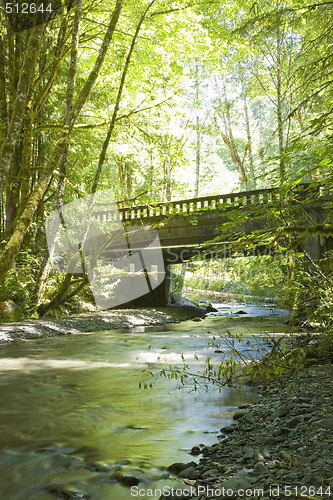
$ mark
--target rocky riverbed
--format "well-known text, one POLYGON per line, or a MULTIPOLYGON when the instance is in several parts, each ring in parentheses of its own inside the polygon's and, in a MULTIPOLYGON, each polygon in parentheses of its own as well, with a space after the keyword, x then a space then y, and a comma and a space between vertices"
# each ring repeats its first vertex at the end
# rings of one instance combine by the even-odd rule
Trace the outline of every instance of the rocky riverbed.
POLYGON ((258 402, 253 406, 236 410, 233 417, 236 424, 221 429, 220 441, 209 447, 198 446, 192 450, 192 454, 201 456, 198 463, 191 461, 185 464, 177 463, 170 466, 169 470, 184 480, 183 494, 179 491, 159 497, 164 500, 172 498, 183 499, 187 498, 200 499, 230 498, 241 499, 247 498, 282 499, 290 497, 303 498, 333 498, 333 364, 322 364, 304 368, 295 374, 290 375, 261 387, 258 402))

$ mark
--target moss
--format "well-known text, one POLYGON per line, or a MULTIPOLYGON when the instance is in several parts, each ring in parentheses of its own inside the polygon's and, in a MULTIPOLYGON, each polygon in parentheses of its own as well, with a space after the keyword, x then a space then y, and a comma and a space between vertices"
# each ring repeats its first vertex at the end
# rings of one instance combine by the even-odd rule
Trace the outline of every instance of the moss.
POLYGON ((3 323, 19 321, 22 317, 22 312, 20 308, 12 301, 8 300, 4 302, 0 302, 0 322, 3 323))

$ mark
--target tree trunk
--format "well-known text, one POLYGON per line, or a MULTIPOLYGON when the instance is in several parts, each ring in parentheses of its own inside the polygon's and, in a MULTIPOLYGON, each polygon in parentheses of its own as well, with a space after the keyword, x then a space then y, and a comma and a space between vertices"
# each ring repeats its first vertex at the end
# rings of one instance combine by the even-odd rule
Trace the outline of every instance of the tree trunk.
MULTIPOLYGON (((76 0, 76 8, 72 32, 71 53, 70 65, 68 73, 64 122, 64 127, 66 127, 71 110, 72 110, 75 85, 77 70, 77 64, 79 37, 82 14, 82 0, 76 0)), ((59 211, 60 217, 62 216, 63 200, 65 188, 65 184, 68 150, 68 140, 60 157, 59 168, 59 173, 55 206, 55 209, 59 211)), ((51 266, 55 248, 56 237, 58 228, 53 228, 54 240, 50 246, 46 250, 48 257, 42 271, 39 282, 40 283, 37 294, 37 303, 39 304, 42 300, 51 266)))
POLYGON ((126 162, 126 189, 127 197, 131 199, 133 186, 132 178, 133 170, 132 165, 130 162, 126 162))
POLYGON ((200 124, 198 108, 199 108, 199 89, 198 66, 198 61, 196 58, 195 65, 195 88, 196 92, 195 97, 196 121, 196 146, 195 181, 195 197, 199 196, 200 169, 200 124))
POLYGON ((171 196, 172 198, 171 191, 171 174, 170 161, 170 157, 168 153, 167 153, 165 161, 165 165, 166 181, 166 196, 165 194, 166 201, 171 201, 171 196))
POLYGON ((7 134, 8 121, 7 110, 6 87, 5 72, 5 56, 3 39, 3 35, 0 33, 0 151, 6 138, 7 134))
POLYGON ((14 103, 7 134, 1 149, 0 160, 0 195, 3 191, 6 180, 14 154, 15 148, 21 129, 26 103, 29 88, 35 76, 35 70, 38 52, 40 45, 44 27, 43 25, 39 25, 31 30, 21 70, 14 103))
POLYGON ((223 89, 224 93, 223 98, 223 102, 221 101, 220 113, 219 114, 222 120, 224 127, 224 131, 216 124, 218 128, 222 138, 229 150, 231 158, 240 176, 240 180, 241 186, 246 190, 249 182, 248 176, 244 167, 244 162, 246 151, 245 152, 243 160, 240 157, 236 143, 233 136, 230 113, 230 102, 228 102, 226 89, 225 82, 223 82, 223 89))
POLYGON ((221 112, 221 116, 223 120, 225 129, 224 133, 220 128, 219 130, 222 138, 229 150, 231 158, 240 176, 241 186, 247 189, 249 179, 245 170, 243 162, 240 157, 233 135, 231 125, 229 112, 228 111, 225 113, 222 108, 221 112))
POLYGON ((252 149, 252 140, 250 122, 249 116, 247 99, 246 90, 244 82, 244 75, 241 75, 241 81, 243 98, 244 110, 245 125, 247 137, 247 153, 249 161, 249 166, 251 181, 251 188, 256 189, 256 184, 254 166, 253 156, 252 149))
MULTIPOLYGON (((80 28, 82 16, 82 0, 76 0, 76 7, 72 33, 71 50, 71 55, 67 81, 67 87, 65 108, 64 121, 64 126, 67 124, 69 115, 72 109, 76 81, 78 52, 79 42, 80 28)), ((68 143, 61 157, 59 167, 59 173, 57 189, 57 194, 55 207, 61 213, 63 205, 63 199, 64 195, 68 153, 68 143)))
POLYGON ((4 237, 5 227, 5 208, 4 197, 2 196, 0 196, 0 240, 1 242, 4 237))
POLYGON ((100 154, 99 161, 92 187, 92 195, 96 192, 98 184, 104 163, 105 162, 106 154, 115 125, 124 86, 128 70, 132 55, 141 27, 150 8, 156 0, 152 0, 146 8, 144 13, 141 17, 132 40, 129 51, 127 55, 118 90, 116 101, 111 120, 107 134, 100 154))
POLYGON ((41 90, 36 103, 35 104, 35 113, 37 114, 41 109, 45 100, 48 96, 55 81, 59 71, 60 65, 67 53, 67 37, 68 35, 67 30, 68 26, 69 10, 67 14, 63 19, 59 31, 53 62, 48 61, 47 55, 44 60, 41 61, 40 69, 40 73, 36 80, 36 85, 43 81, 44 85, 42 90, 41 90), (44 75, 46 63, 50 70, 50 74, 46 82, 44 82, 44 75))
MULTIPOLYGON (((8 66, 8 87, 7 91, 8 95, 8 123, 12 115, 15 97, 15 93, 17 88, 17 82, 15 82, 15 67, 13 63, 15 59, 15 53, 14 34, 11 28, 11 25, 6 18, 7 37, 8 57, 8 61, 12 62, 8 66)), ((8 127, 7 132, 8 134, 8 127)))
POLYGON ((263 162, 265 154, 264 147, 264 142, 263 121, 263 113, 262 104, 260 100, 257 101, 258 111, 258 116, 259 138, 259 149, 260 167, 261 177, 262 187, 266 189, 266 181, 265 168, 263 162))
POLYGON ((277 82, 276 86, 277 90, 277 119, 278 133, 279 157, 279 164, 280 182, 282 185, 286 178, 285 161, 283 156, 284 154, 284 131, 283 108, 282 78, 282 44, 280 26, 280 16, 281 15, 277 14, 276 25, 276 43, 277 47, 276 58, 276 78, 277 82))
POLYGON ((199 197, 200 174, 200 127, 199 118, 197 115, 196 120, 196 159, 195 180, 195 197, 199 197))
MULTIPOLYGON (((146 9, 139 22, 132 40, 129 51, 127 56, 122 74, 114 109, 107 135, 103 144, 99 159, 99 161, 92 187, 92 194, 95 194, 97 190, 98 184, 106 156, 107 149, 115 126, 117 115, 119 110, 120 102, 127 74, 132 55, 137 39, 140 30, 143 22, 149 9, 156 0, 152 0, 146 9)), ((52 304, 59 305, 64 299, 67 290, 71 284, 71 280, 66 278, 60 291, 52 301, 52 304)), ((87 223, 85 234, 82 239, 81 248, 84 246, 89 230, 89 220, 87 223)), ((49 305, 41 305, 38 311, 42 314, 52 306, 49 305)), ((94 196, 91 200, 91 205, 88 213, 92 213, 92 208, 94 201, 94 196)), ((83 278, 85 281, 86 277, 83 278)))
POLYGON ((93 68, 85 84, 82 89, 72 110, 69 117, 69 126, 71 130, 78 116, 89 95, 91 90, 95 83, 103 63, 110 44, 117 24, 119 19, 120 14, 122 7, 122 0, 116 0, 116 4, 106 33, 101 46, 93 68))
POLYGON ((19 216, 22 212, 29 197, 30 191, 30 185, 32 152, 32 147, 33 133, 32 129, 34 117, 33 98, 32 95, 27 104, 26 109, 26 118, 24 121, 23 133, 22 150, 21 164, 20 173, 20 203, 18 213, 19 216))
POLYGON ((182 294, 185 282, 185 277, 187 265, 187 262, 183 262, 182 264, 180 276, 180 280, 179 295, 182 296, 182 294))
MULTIPOLYGON (((53 153, 40 177, 38 184, 30 196, 26 206, 14 229, 13 234, 0 257, 0 281, 4 275, 12 266, 19 251, 26 232, 29 227, 39 203, 43 197, 44 193, 47 188, 54 169, 55 169, 61 155, 66 147, 69 135, 72 130, 78 115, 86 101, 97 78, 104 60, 120 15, 122 4, 122 0, 117 0, 109 25, 94 66, 80 94, 64 128, 62 135, 58 140, 55 146, 53 153)), ((1 170, 0 172, 0 181, 1 179, 1 170)))

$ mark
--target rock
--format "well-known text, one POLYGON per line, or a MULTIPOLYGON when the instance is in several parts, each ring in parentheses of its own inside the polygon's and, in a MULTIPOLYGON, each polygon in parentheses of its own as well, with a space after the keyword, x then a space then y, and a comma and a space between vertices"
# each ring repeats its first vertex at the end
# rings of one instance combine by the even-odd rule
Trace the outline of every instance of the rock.
POLYGON ((235 411, 233 415, 233 419, 238 420, 239 420, 243 418, 247 415, 248 411, 246 410, 241 410, 239 409, 235 411))
POLYGON ((183 463, 179 463, 177 462, 172 464, 166 469, 168 470, 172 473, 178 475, 179 475, 180 472, 184 470, 188 467, 188 464, 183 463))
POLYGON ((287 484, 313 486, 328 485, 332 483, 333 457, 333 404, 332 400, 333 388, 333 365, 327 364, 302 368, 295 374, 284 376, 281 385, 275 381, 266 382, 261 388, 258 402, 249 409, 238 408, 233 417, 238 421, 231 433, 227 425, 220 431, 230 433, 226 442, 204 447, 203 455, 198 464, 185 464, 186 468, 191 468, 186 474, 190 479, 200 472, 197 484, 208 484, 215 483, 218 477, 218 488, 232 489, 232 494, 224 495, 224 500, 235 498, 239 489, 262 487, 266 490, 287 484))
POLYGON ((274 445, 280 442, 280 438, 278 437, 269 437, 265 439, 264 442, 265 445, 274 445))
POLYGON ((297 441, 292 441, 289 446, 291 450, 296 450, 300 448, 301 448, 302 445, 303 444, 297 441))
POLYGON ((0 322, 14 322, 19 321, 22 317, 22 312, 19 306, 16 305, 13 301, 9 300, 2 302, 0 302, 0 322))
POLYGON ((256 463, 254 467, 254 473, 257 474, 264 474, 268 472, 268 470, 267 468, 262 461, 260 461, 256 463))
POLYGON ((311 476, 310 475, 307 475, 303 476, 303 477, 300 482, 303 485, 310 485, 312 480, 311 476))
POLYGON ((273 411, 272 417, 273 419, 277 418, 281 418, 285 417, 288 413, 287 408, 284 406, 283 406, 279 408, 274 412, 273 411))
POLYGON ((249 314, 245 311, 241 310, 236 312, 233 314, 242 315, 249 314))
POLYGON ((270 454, 269 450, 265 449, 262 452, 262 456, 263 456, 265 460, 267 460, 271 458, 271 454, 270 454))
POLYGON ((318 421, 318 426, 327 429, 332 429, 333 431, 333 418, 331 417, 325 417, 327 418, 323 418, 318 421))
POLYGON ((234 427, 232 426, 224 426, 226 427, 222 427, 220 430, 222 433, 229 434, 233 432, 234 431, 234 427))
POLYGON ((296 417, 294 417, 286 421, 287 426, 292 428, 297 426, 300 422, 300 418, 296 417))
POLYGON ((202 321, 202 319, 198 317, 195 317, 193 318, 192 319, 193 322, 198 322, 202 321))
POLYGON ((87 467, 87 469, 93 472, 109 472, 110 470, 110 468, 109 467, 105 465, 101 465, 93 462, 94 463, 88 463, 86 467, 87 467))
POLYGON ((251 448, 245 448, 243 451, 243 459, 247 461, 248 460, 252 460, 254 457, 254 450, 251 448))
POLYGON ((263 462, 264 461, 264 457, 262 453, 257 450, 254 453, 253 459, 254 463, 255 464, 259 462, 263 462))
POLYGON ((287 427, 282 427, 276 432, 278 432, 282 435, 286 436, 286 435, 290 434, 291 431, 292 430, 287 427))
POLYGON ((195 468, 192 466, 191 466, 184 469, 178 474, 179 476, 180 477, 190 479, 191 474, 194 472, 195 472, 195 468))
POLYGON ((254 469, 242 468, 244 469, 242 469, 235 474, 236 477, 244 477, 248 476, 251 472, 253 472, 254 469))
POLYGON ((318 418, 317 416, 313 416, 309 419, 308 420, 308 424, 310 425, 314 423, 318 424, 316 423, 318 422, 318 418))
POLYGON ((286 478, 292 485, 296 480, 297 482, 298 476, 298 474, 294 472, 292 472, 290 473, 286 476, 286 478))
POLYGON ((209 469, 200 476, 204 479, 213 478, 217 478, 219 475, 219 470, 217 469, 209 469))
POLYGON ((218 312, 218 309, 214 308, 210 303, 206 308, 206 312, 218 312))
POLYGON ((229 489, 233 490, 234 493, 237 494, 238 490, 242 489, 245 490, 251 487, 251 483, 249 479, 241 477, 233 477, 228 479, 221 484, 221 487, 223 487, 227 490, 229 489))
POLYGON ((199 470, 195 469, 194 470, 189 476, 188 479, 191 480, 197 480, 201 478, 201 474, 199 470))
POLYGON ((90 497, 76 491, 65 490, 60 488, 49 488, 48 492, 54 495, 58 498, 68 500, 88 499, 90 497))
POLYGON ((116 481, 126 486, 135 486, 139 484, 140 482, 140 481, 137 477, 133 476, 124 476, 118 475, 113 477, 117 480, 116 481))
POLYGON ((194 456, 196 456, 202 453, 201 452, 201 451, 199 447, 197 446, 193 446, 195 447, 192 447, 190 454, 194 456))

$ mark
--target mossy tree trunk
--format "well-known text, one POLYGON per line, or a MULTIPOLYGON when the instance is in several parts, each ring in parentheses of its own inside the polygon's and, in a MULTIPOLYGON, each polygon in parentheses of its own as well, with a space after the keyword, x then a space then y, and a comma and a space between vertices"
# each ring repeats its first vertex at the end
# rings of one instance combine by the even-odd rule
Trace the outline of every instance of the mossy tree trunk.
MULTIPOLYGON (((106 32, 94 65, 64 125, 61 136, 57 141, 54 149, 40 175, 35 187, 31 193, 23 211, 16 221, 11 235, 0 257, 0 280, 4 277, 5 273, 12 267, 19 252, 24 238, 39 205, 49 184, 51 177, 59 162, 61 155, 65 152, 70 134, 78 116, 88 98, 92 88, 95 83, 103 63, 113 36, 120 14, 122 6, 122 0, 117 0, 106 32)), ((23 65, 21 71, 18 89, 13 108, 13 114, 8 129, 7 136, 2 148, 3 155, 0 159, 0 188, 4 186, 6 178, 21 128, 25 108, 29 85, 36 77, 35 72, 31 72, 31 68, 35 68, 38 47, 43 31, 43 26, 38 26, 32 30, 29 40, 23 65)))
MULTIPOLYGON (((10 167, 14 158, 15 148, 18 142, 26 106, 29 89, 35 77, 35 70, 37 61, 37 57, 44 29, 43 24, 32 28, 28 41, 20 73, 14 102, 6 137, 3 142, 0 157, 0 194, 3 192, 10 167)), ((9 93, 13 92, 12 88, 9 93)))

